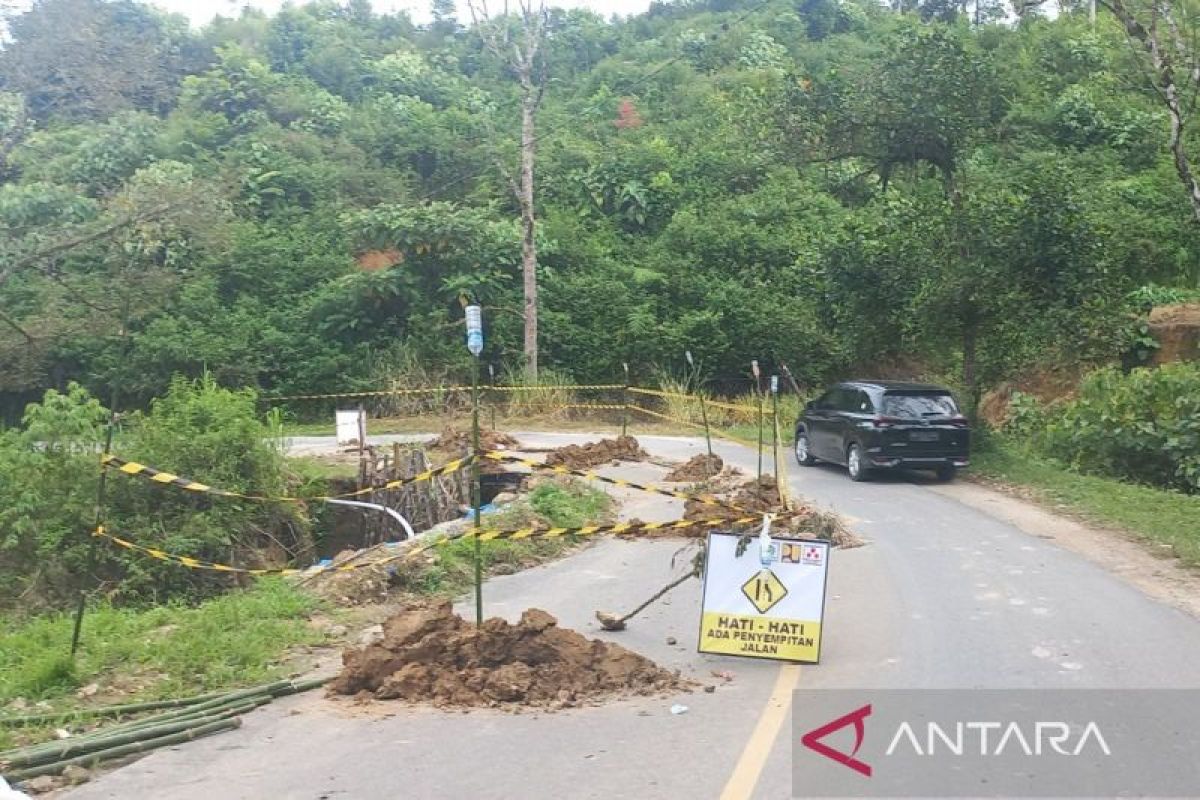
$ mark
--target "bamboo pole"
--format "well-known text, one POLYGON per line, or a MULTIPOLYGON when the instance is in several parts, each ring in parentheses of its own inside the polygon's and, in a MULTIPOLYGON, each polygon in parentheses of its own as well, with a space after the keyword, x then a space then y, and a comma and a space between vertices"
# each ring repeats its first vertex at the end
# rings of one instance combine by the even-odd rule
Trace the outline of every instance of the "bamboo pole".
POLYGON ((183 731, 113 747, 73 758, 7 773, 6 777, 12 781, 22 781, 43 775, 59 774, 68 766, 92 767, 104 761, 150 751, 161 747, 177 745, 215 733, 238 728, 241 724, 240 718, 230 718, 192 727, 183 731))

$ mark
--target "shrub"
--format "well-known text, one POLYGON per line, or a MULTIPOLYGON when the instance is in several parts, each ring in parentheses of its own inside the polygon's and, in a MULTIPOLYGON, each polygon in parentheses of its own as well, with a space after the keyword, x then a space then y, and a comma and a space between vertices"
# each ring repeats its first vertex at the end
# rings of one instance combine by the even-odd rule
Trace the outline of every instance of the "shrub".
POLYGON ((1042 432, 1034 438, 1039 448, 1085 472, 1092 472, 1192 493, 1200 491, 1200 365, 1181 363, 1153 369, 1138 368, 1125 375, 1113 367, 1090 373, 1081 384, 1079 396, 1049 415, 1042 432))
MULTIPOLYGON (((42 402, 28 406, 21 427, 0 435, 0 573, 12 577, 0 583, 0 608, 21 598, 23 609, 64 605, 80 586, 90 588, 99 579, 109 600, 128 602, 174 598, 190 600, 227 588, 230 578, 219 573, 195 571, 121 551, 97 541, 95 562, 90 559, 99 467, 108 411, 84 389, 73 384, 65 394, 48 390, 42 402)), ((155 401, 149 413, 128 418, 113 447, 125 457, 221 488, 252 495, 284 495, 283 461, 271 428, 257 416, 253 392, 226 390, 206 377, 196 381, 176 379, 165 396, 155 401)), ((195 493, 109 472, 105 520, 112 531, 137 543, 207 560, 256 564, 267 544, 281 560, 308 546, 306 519, 295 505, 242 500, 195 493)))

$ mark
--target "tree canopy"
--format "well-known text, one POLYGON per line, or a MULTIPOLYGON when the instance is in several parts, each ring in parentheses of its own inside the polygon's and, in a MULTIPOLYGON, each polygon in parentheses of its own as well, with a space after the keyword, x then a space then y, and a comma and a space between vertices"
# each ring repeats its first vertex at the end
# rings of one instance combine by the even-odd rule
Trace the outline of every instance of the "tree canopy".
MULTIPOLYGON (((1200 285, 1200 241, 1177 153, 1195 149, 1196 134, 1163 103, 1161 73, 1122 20, 1068 4, 1052 19, 1030 3, 1010 14, 993 4, 851 0, 656 1, 646 14, 610 21, 583 10, 553 10, 545 20, 536 189, 541 361, 581 381, 613 381, 626 361, 641 375, 692 350, 712 379, 742 380, 752 359, 788 363, 801 380, 815 382, 911 356, 962 379, 973 392, 1054 351, 1101 361, 1121 354, 1127 293, 1144 284, 1200 285)), ((372 11, 366 2, 326 0, 214 20, 202 29, 131 0, 40 0, 8 20, 9 38, 0 45, 0 401, 11 419, 28 398, 75 380, 103 397, 114 384, 142 403, 164 392, 177 374, 280 393, 332 391, 382 384, 390 365, 406 359, 464 369, 459 296, 476 296, 486 308, 488 361, 518 369, 522 358, 522 203, 502 165, 516 163, 522 115, 521 83, 449 3, 435 2, 432 23, 372 11)))

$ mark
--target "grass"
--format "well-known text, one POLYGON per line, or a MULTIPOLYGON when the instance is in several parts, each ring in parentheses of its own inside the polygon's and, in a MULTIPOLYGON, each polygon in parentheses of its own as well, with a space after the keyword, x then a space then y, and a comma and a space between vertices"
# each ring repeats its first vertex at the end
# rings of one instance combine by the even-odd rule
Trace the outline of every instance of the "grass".
MULTIPOLYGON (((306 624, 318 601, 278 579, 261 579, 252 586, 194 606, 169 605, 148 609, 115 608, 104 604, 89 609, 85 617, 82 642, 76 662, 69 660, 72 614, 65 613, 28 618, 0 617, 0 709, 20 697, 30 706, 24 713, 76 708, 84 703, 100 705, 177 697, 261 683, 280 677, 286 668, 283 661, 290 647, 323 642, 323 635, 306 624), (79 701, 76 690, 93 682, 100 687, 93 700, 79 701), (33 705, 44 700, 49 709, 33 705)), ((12 744, 13 732, 0 728, 0 750, 12 744)))
POLYGON ((1200 496, 1193 496, 1101 477, 1080 474, 1028 452, 1017 444, 994 439, 988 446, 972 453, 972 472, 1004 483, 1029 488, 1035 499, 1062 507, 1092 522, 1125 529, 1149 542, 1169 545, 1176 556, 1189 566, 1200 567, 1200 496))

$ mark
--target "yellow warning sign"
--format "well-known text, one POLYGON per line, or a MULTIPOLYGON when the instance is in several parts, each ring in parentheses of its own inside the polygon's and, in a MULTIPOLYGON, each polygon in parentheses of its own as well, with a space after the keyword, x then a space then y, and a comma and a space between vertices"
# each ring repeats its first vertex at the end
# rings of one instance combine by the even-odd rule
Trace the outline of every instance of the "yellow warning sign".
POLYGON ((804 540, 771 540, 768 545, 754 539, 738 553, 738 534, 712 532, 709 536, 705 563, 704 594, 699 643, 699 652, 798 662, 818 663, 820 654, 826 581, 830 549, 828 542, 804 540))
POLYGON ((787 593, 787 589, 777 577, 768 568, 763 570, 742 585, 742 591, 760 613, 764 613, 781 600, 787 593))

